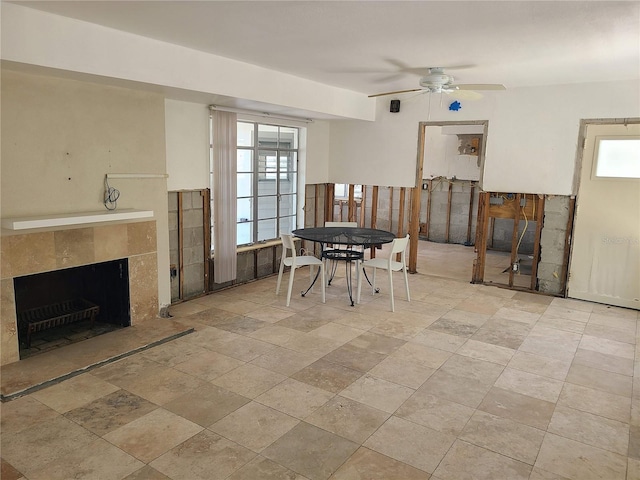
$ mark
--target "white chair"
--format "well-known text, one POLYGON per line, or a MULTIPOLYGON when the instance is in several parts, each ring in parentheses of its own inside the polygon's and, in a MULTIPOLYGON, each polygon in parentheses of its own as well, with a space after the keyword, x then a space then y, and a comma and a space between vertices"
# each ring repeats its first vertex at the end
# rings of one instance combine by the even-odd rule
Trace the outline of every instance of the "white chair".
POLYGON ((338 222, 328 221, 323 225, 326 227, 343 227, 341 226, 352 227, 357 228, 357 222, 338 222))
POLYGON ((376 270, 379 268, 388 270, 390 304, 392 313, 395 311, 394 302, 392 272, 403 271, 407 298, 407 301, 410 301, 410 297, 407 273, 406 264, 406 257, 405 253, 409 240, 409 235, 403 238, 397 238, 392 241, 390 253, 387 258, 375 258, 362 262, 362 267, 363 271, 358 280, 357 303, 360 303, 361 285, 365 267, 373 267, 372 283, 372 295, 376 290, 376 270), (394 256, 398 253, 402 254, 400 262, 394 260, 394 256))
MULTIPOLYGON (((337 267, 337 261, 341 260, 350 261, 356 260, 356 277, 359 271, 358 261, 361 261, 363 254, 363 248, 350 246, 344 248, 340 248, 332 245, 330 246, 326 246, 322 254, 323 259, 326 260, 326 266, 327 284, 330 285, 335 275, 337 267), (357 255, 359 251, 362 255, 357 255)), ((357 222, 340 222, 328 221, 323 225, 326 227, 348 227, 357 228, 358 226, 357 222)))
POLYGON ((289 276, 289 280, 286 306, 290 306, 290 302, 294 279, 295 270, 300 267, 309 266, 310 270, 311 288, 316 277, 314 277, 313 266, 317 266, 321 275, 322 298, 322 302, 325 303, 325 274, 323 262, 315 256, 305 255, 297 255, 292 235, 288 234, 281 234, 281 238, 283 247, 279 272, 276 290, 276 295, 278 295, 285 265, 291 268, 289 276), (287 251, 291 251, 291 256, 287 257, 287 251))

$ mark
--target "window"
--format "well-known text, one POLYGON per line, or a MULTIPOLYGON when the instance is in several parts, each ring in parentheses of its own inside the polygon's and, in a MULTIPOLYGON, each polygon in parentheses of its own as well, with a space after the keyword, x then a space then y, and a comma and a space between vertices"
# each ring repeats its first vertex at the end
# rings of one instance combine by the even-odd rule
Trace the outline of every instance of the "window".
POLYGON ((244 245, 278 238, 281 231, 290 232, 296 225, 298 166, 298 146, 299 128, 238 121, 237 126, 237 245, 244 245))
MULTIPOLYGON (((334 198, 348 198, 349 192, 350 184, 334 184, 334 198)), ((354 198, 362 198, 362 185, 354 184, 354 198)))
POLYGON ((595 177, 624 178, 640 178, 640 138, 628 137, 624 138, 616 137, 597 137, 597 149, 595 171, 595 177))

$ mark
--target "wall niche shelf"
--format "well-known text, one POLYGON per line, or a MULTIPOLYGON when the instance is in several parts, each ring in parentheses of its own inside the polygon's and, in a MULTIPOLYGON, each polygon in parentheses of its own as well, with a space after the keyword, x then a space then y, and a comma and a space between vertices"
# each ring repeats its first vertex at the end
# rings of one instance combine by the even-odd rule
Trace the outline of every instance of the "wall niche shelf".
POLYGON ((27 217, 15 218, 2 218, 1 225, 3 229, 14 230, 23 230, 45 228, 81 225, 116 221, 145 219, 153 217, 154 213, 152 210, 142 210, 125 209, 117 211, 109 211, 81 212, 62 214, 27 217))

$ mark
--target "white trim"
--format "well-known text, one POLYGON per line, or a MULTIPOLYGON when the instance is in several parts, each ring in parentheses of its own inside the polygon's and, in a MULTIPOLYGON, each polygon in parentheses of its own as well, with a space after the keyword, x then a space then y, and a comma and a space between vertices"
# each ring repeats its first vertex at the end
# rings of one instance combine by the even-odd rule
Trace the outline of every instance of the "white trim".
POLYGON ((153 218, 154 212, 150 210, 123 210, 119 211, 110 211, 88 212, 52 215, 32 217, 12 218, 6 218, 1 221, 2 227, 11 230, 22 230, 86 224, 125 220, 133 220, 149 218, 153 218))
POLYGON ((107 179, 157 179, 168 178, 168 174, 141 173, 107 173, 106 176, 107 179))
POLYGON ((256 116, 281 120, 297 121, 305 123, 313 123, 313 119, 307 118, 298 117, 276 114, 272 114, 268 112, 261 112, 234 108, 214 105, 210 105, 209 108, 212 111, 217 111, 230 112, 232 113, 256 116))

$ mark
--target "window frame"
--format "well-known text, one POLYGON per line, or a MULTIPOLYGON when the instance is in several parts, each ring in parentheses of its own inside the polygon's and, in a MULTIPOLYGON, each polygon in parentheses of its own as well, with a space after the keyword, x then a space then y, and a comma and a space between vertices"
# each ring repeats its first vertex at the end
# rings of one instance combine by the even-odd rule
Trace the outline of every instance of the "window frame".
MULTIPOLYGON (((334 192, 339 189, 345 193, 343 195, 339 195, 334 193, 334 198, 337 199, 344 200, 349 198, 349 192, 351 184, 347 183, 343 184, 338 184, 334 184, 334 192), (338 185, 342 185, 339 188, 338 185)), ((362 199, 363 186, 362 184, 354 184, 354 199, 362 199)))
POLYGON ((637 181, 640 177, 640 176, 621 176, 598 174, 598 169, 600 165, 600 160, 601 142, 606 141, 633 141, 635 142, 640 141, 640 137, 635 135, 616 136, 604 135, 594 137, 596 143, 595 148, 594 159, 592 163, 591 179, 601 181, 606 180, 629 181, 637 181))
POLYGON ((290 219, 291 225, 295 226, 297 221, 297 204, 299 200, 299 188, 298 184, 299 176, 300 144, 301 129, 297 127, 237 119, 237 124, 253 125, 252 140, 252 145, 237 145, 238 157, 243 150, 251 152, 252 172, 241 171, 237 173, 252 173, 252 183, 251 194, 242 196, 236 194, 236 202, 246 199, 250 199, 251 218, 246 221, 241 221, 237 214, 236 229, 243 224, 250 223, 250 241, 240 243, 240 234, 235 246, 242 247, 278 239, 284 218, 290 219), (264 201, 270 197, 275 197, 275 209, 274 216, 260 218, 260 198, 264 201), (260 222, 275 220, 275 237, 269 238, 260 238, 260 222), (260 141, 260 126, 276 128, 275 142, 260 141), (282 129, 295 130, 294 135, 295 139, 287 144, 281 143, 282 129), (288 215, 283 215, 282 210, 283 197, 291 197, 292 212, 288 215), (275 152, 275 171, 272 172, 267 164, 267 155, 275 152), (275 187, 275 193, 261 194, 261 188, 273 183, 275 187), (291 183, 290 193, 283 193, 282 184, 287 181, 291 183), (282 158, 286 158, 286 167, 283 171, 282 158))

